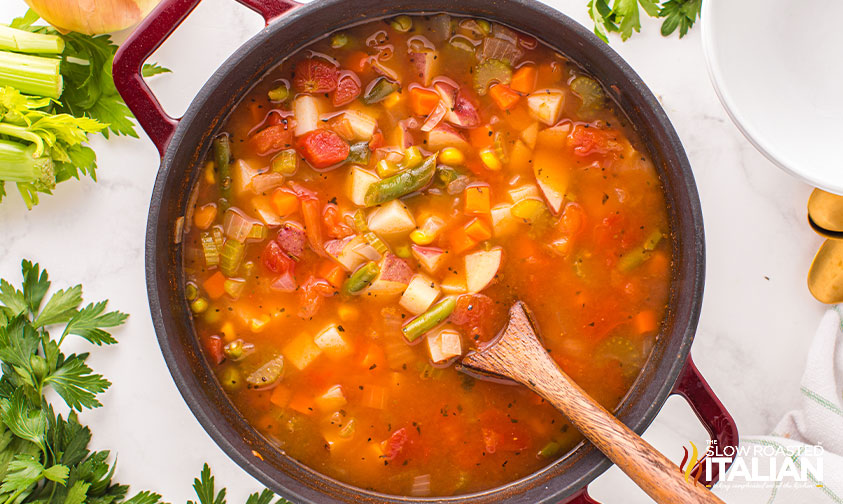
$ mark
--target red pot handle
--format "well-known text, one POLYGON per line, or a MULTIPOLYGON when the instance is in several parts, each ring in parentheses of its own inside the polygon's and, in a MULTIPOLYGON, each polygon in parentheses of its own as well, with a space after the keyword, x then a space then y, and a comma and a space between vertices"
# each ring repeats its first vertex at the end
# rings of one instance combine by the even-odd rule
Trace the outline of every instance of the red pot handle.
MULTIPOLYGON (((202 0, 163 0, 137 28, 119 49, 115 56, 113 64, 113 76, 116 88, 162 156, 168 143, 174 132, 179 120, 168 115, 164 110, 143 79, 141 73, 142 64, 169 36, 202 0)), ((293 0, 235 0, 260 14, 267 24, 291 9, 301 5, 293 0)))
MULTIPOLYGON (((716 442, 717 452, 723 453, 725 447, 730 446, 737 449, 739 438, 736 423, 712 390, 701 374, 690 356, 689 356, 671 395, 681 395, 687 402, 710 435, 712 442, 716 442)), ((701 471, 700 483, 710 487, 716 483, 721 475, 717 464, 712 464, 712 477, 707 479, 702 465, 707 457, 703 456, 690 473, 694 475, 701 471)), ((564 504, 599 504, 588 495, 587 488, 585 488, 567 500, 564 504)), ((701 448, 701 452, 705 453, 705 448, 701 448)), ((728 463, 726 469, 732 464, 728 463)))

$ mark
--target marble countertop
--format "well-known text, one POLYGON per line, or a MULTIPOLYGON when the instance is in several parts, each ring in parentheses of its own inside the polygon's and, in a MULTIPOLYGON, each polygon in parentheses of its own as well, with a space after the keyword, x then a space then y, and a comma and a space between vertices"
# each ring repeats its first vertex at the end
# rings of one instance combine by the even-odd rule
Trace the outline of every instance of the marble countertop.
MULTIPOLYGON (((708 78, 697 28, 683 39, 660 37, 658 23, 644 18, 644 30, 625 43, 613 38, 612 46, 632 65, 661 101, 685 145, 699 188, 705 223, 708 265, 702 316, 691 355, 738 424, 742 434, 767 434, 785 412, 797 406, 802 363, 824 307, 811 297, 804 282, 810 262, 821 241, 806 225, 805 204, 812 188, 782 173, 749 144, 723 111, 708 78)), ((143 136, 139 138, 92 139, 99 160, 98 183, 88 180, 64 182, 33 211, 27 211, 13 188, 0 209, 0 276, 17 281, 22 257, 38 261, 49 270, 56 287, 83 282, 87 301, 110 298, 110 307, 132 314, 127 324, 116 333, 120 345, 94 350, 89 364, 115 384, 104 396, 104 408, 83 413, 80 418, 93 429, 93 448, 111 450, 119 456, 116 479, 136 490, 147 489, 162 493, 169 502, 183 502, 193 494, 190 485, 206 460, 212 467, 219 483, 228 485, 232 503, 261 485, 227 458, 199 425, 177 391, 158 348, 147 305, 144 274, 144 241, 147 210, 160 157, 152 143, 143 136)), ((215 68, 263 25, 259 16, 230 0, 205 0, 152 58, 175 72, 157 77, 151 85, 171 115, 180 115, 215 68)), ((671 398, 644 437, 677 462, 688 439, 704 445, 706 433, 681 398, 671 398)), ((614 467, 590 485, 592 496, 606 503, 634 504, 652 502, 614 467)), ((548 0, 550 4, 589 27, 585 0, 548 0)), ((24 0, 8 0, 0 5, 0 21, 24 12, 24 0)), ((71 350, 84 350, 87 346, 75 343, 71 350)))

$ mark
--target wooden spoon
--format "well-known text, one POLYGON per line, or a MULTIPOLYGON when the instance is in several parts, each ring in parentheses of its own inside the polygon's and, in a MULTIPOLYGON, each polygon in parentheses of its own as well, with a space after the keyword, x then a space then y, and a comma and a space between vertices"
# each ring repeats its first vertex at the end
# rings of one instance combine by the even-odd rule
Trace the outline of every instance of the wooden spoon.
POLYGON ((562 371, 538 340, 537 332, 527 307, 519 301, 512 306, 508 323, 497 339, 483 349, 467 354, 457 366, 459 370, 499 378, 508 378, 526 386, 546 399, 565 415, 577 429, 652 498, 658 503, 673 504, 724 503, 719 498, 693 479, 689 483, 675 464, 622 423, 592 398, 562 371))

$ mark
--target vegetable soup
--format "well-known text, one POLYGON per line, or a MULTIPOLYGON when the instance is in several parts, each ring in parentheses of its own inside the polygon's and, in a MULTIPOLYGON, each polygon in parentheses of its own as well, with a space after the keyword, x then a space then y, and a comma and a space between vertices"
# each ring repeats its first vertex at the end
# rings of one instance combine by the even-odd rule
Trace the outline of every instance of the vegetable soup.
POLYGON ((650 157, 600 84, 573 62, 531 37, 491 21, 442 15, 403 16, 361 24, 319 40, 273 69, 232 112, 223 135, 217 137, 195 188, 184 237, 185 290, 199 340, 225 391, 253 426, 286 453, 323 474, 368 490, 400 495, 444 496, 485 490, 527 476, 564 455, 582 438, 563 416, 541 398, 522 387, 475 379, 454 370, 459 357, 491 340, 503 326, 512 302, 522 299, 532 310, 548 351, 560 366, 606 408, 614 408, 631 386, 651 350, 665 316, 670 284, 671 243, 663 190, 650 157))

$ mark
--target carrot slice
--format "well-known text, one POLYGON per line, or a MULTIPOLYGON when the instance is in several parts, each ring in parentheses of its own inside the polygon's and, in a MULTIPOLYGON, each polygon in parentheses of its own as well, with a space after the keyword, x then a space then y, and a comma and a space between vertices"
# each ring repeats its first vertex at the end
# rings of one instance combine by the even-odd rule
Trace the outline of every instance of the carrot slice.
POLYGON ((492 230, 488 223, 478 218, 473 218, 465 227, 465 232, 468 237, 478 242, 490 239, 492 236, 492 230))
POLYGON ((194 215, 194 223, 196 227, 202 230, 208 229, 213 223, 217 215, 217 205, 214 203, 209 203, 195 210, 194 215))
POLYGON ((421 87, 413 87, 409 93, 409 100, 411 111, 416 115, 427 116, 433 111, 438 104, 440 99, 438 93, 421 87))
POLYGON ((270 402, 276 406, 283 408, 289 403, 292 395, 292 391, 288 388, 280 385, 274 388, 270 396, 270 402))
POLYGON ((490 87, 488 93, 492 99, 501 110, 510 110, 517 104, 521 97, 518 92, 515 91, 508 86, 501 84, 495 84, 490 87))
POLYGON ((336 288, 340 288, 345 278, 345 272, 342 266, 330 260, 326 260, 320 265, 319 272, 319 276, 323 278, 336 288))
POLYGON ((460 254, 469 250, 479 243, 468 235, 464 227, 457 227, 450 233, 449 238, 450 249, 456 254, 460 254))
POLYGON ((465 202, 464 213, 468 215, 486 215, 490 213, 490 187, 486 184, 477 184, 469 186, 465 190, 465 202))
POLYGON ((312 396, 309 395, 302 392, 297 392, 291 399, 289 402, 288 407, 300 413, 307 415, 313 414, 315 410, 315 403, 312 396))
POLYGON ((513 74, 511 79, 510 86, 515 91, 526 94, 533 92, 535 89, 537 77, 536 67, 533 65, 524 65, 513 74))
POLYGON ((281 188, 273 192, 271 199, 272 204, 276 212, 281 216, 287 216, 297 212, 299 205, 299 199, 293 191, 285 188, 281 188))
POLYGON ((655 312, 652 310, 646 310, 639 313, 634 317, 633 322, 637 332, 641 334, 651 333, 656 331, 658 327, 658 321, 655 312))
POLYGON ((217 271, 203 282, 203 288, 211 299, 220 299, 225 293, 224 284, 227 278, 221 272, 217 271))
POLYGON ((469 130, 469 137, 471 145, 477 149, 487 148, 493 146, 494 141, 493 137, 494 133, 490 125, 485 125, 480 127, 469 130))

